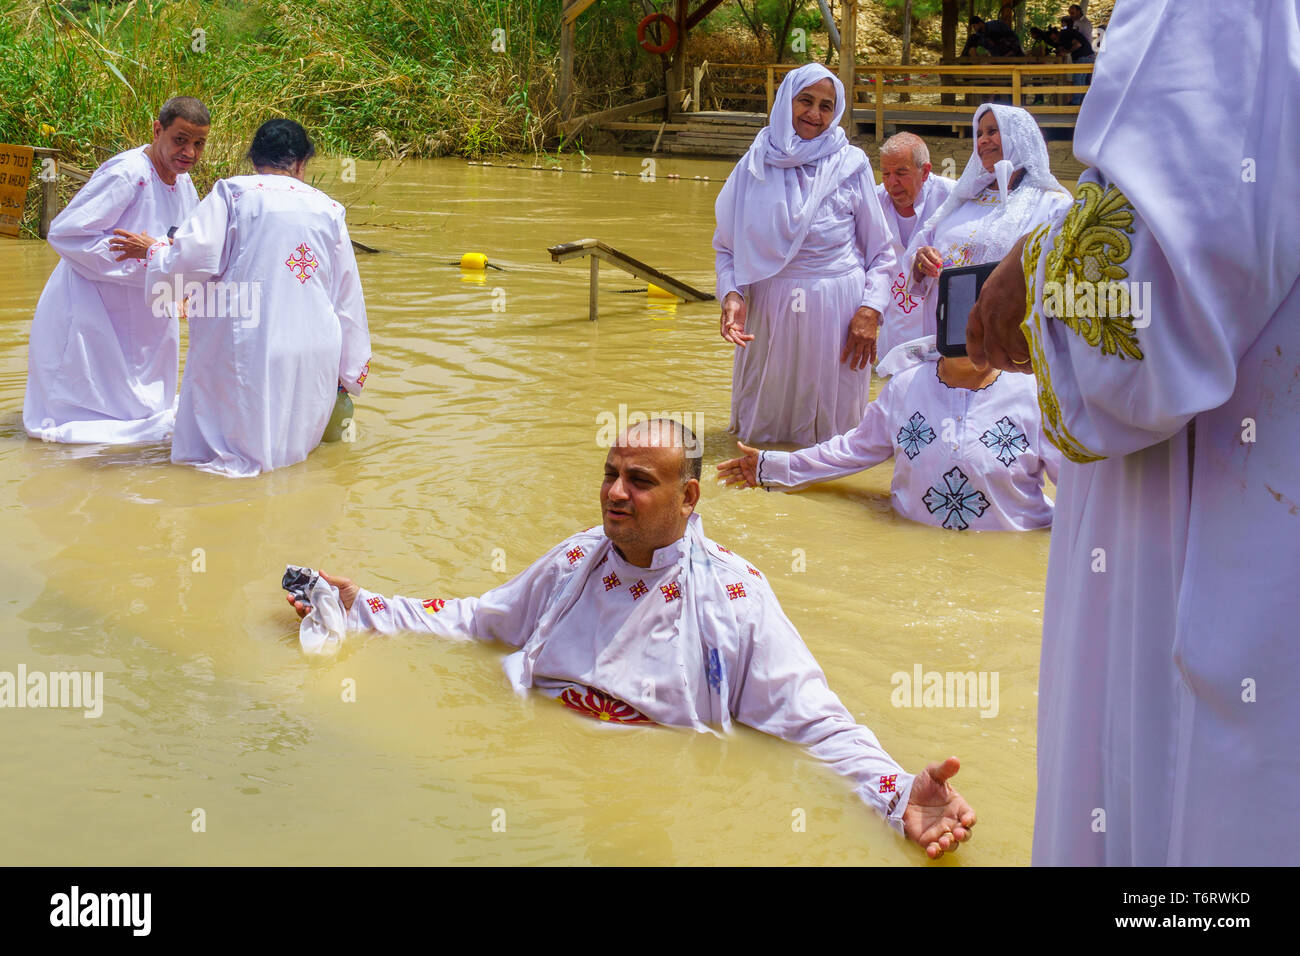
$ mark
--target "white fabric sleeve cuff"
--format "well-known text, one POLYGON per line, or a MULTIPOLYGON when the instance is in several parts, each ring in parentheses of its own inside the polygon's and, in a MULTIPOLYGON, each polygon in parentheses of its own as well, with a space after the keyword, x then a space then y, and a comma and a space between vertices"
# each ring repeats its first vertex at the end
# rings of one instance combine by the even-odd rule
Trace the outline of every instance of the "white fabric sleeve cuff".
POLYGON ((757 479, 760 487, 771 490, 770 486, 785 487, 790 487, 789 464, 791 453, 780 451, 760 451, 757 471, 757 479))

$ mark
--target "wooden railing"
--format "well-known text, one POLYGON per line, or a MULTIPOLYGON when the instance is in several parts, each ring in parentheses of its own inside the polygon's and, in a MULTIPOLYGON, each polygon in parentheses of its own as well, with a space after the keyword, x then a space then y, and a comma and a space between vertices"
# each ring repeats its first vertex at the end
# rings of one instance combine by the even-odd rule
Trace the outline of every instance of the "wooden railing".
MULTIPOLYGON (((997 62, 912 65, 858 64, 853 100, 854 117, 863 119, 863 112, 873 113, 878 138, 882 131, 887 111, 897 110, 915 114, 935 113, 934 118, 914 117, 908 121, 949 125, 952 113, 998 97, 1038 115, 1060 121, 1052 125, 1071 125, 1080 108, 1067 102, 1074 95, 1082 93, 1087 87, 1072 84, 1073 76, 1092 73, 1093 65, 1006 58, 997 62), (930 77, 937 78, 929 83, 917 80, 930 77)), ((785 74, 798 67, 794 64, 763 65, 712 63, 707 65, 707 81, 697 102, 704 100, 711 108, 764 110, 770 113, 776 90, 785 74)))

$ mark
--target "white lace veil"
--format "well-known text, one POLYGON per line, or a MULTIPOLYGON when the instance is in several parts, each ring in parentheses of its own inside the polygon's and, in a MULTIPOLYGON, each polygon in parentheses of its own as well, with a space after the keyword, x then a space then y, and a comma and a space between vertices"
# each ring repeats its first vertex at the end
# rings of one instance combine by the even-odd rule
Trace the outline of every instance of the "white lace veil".
POLYGON ((931 226, 939 224, 956 208, 977 196, 987 187, 996 183, 1002 195, 1001 213, 987 221, 980 237, 984 252, 976 261, 983 262, 1000 260, 1031 227, 1031 218, 1044 192, 1057 191, 1068 197, 1069 193, 1052 174, 1046 144, 1033 116, 1022 108, 999 104, 983 104, 976 110, 972 119, 972 130, 975 141, 970 158, 956 186, 945 201, 914 235, 905 255, 905 262, 910 263, 914 257, 921 235, 931 226), (993 173, 985 170, 978 154, 978 126, 981 116, 991 109, 998 125, 1003 155, 993 173), (1008 191, 1007 187, 1013 171, 1022 169, 1025 173, 1016 189, 1008 191))

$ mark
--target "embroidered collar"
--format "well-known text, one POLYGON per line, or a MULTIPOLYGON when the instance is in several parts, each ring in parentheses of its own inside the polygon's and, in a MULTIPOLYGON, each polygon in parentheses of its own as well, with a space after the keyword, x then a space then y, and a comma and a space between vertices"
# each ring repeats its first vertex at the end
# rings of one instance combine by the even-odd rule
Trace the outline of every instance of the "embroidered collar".
POLYGON ((980 392, 988 389, 1001 378, 1001 371, 989 382, 986 385, 976 389, 971 389, 958 386, 951 386, 946 383, 939 374, 939 366, 940 362, 937 360, 934 364, 936 379, 946 388, 953 390, 961 390, 973 392, 980 392))

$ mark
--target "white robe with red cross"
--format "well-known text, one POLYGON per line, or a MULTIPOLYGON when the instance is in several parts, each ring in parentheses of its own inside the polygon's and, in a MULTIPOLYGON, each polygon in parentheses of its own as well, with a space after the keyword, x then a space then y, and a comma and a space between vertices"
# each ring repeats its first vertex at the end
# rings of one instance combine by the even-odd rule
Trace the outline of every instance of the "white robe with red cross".
POLYGON ((172 245, 159 244, 149 251, 148 274, 150 289, 185 299, 190 338, 172 448, 172 461, 232 477, 247 477, 302 461, 319 443, 333 411, 339 387, 359 395, 369 368, 370 342, 361 285, 342 206, 318 190, 288 175, 253 175, 221 180, 177 232, 172 245))
POLYGON ((349 612, 348 629, 382 633, 415 632, 498 641, 518 650, 503 662, 514 689, 535 688, 588 716, 615 723, 656 723, 704 730, 729 729, 733 720, 801 745, 853 782, 858 796, 900 832, 913 778, 884 751, 870 730, 856 723, 827 683, 825 676, 780 606, 766 578, 754 566, 704 536, 700 516, 692 514, 684 537, 654 553, 650 567, 631 566, 598 527, 570 537, 507 583, 479 597, 448 600, 386 597, 362 590, 349 612))

